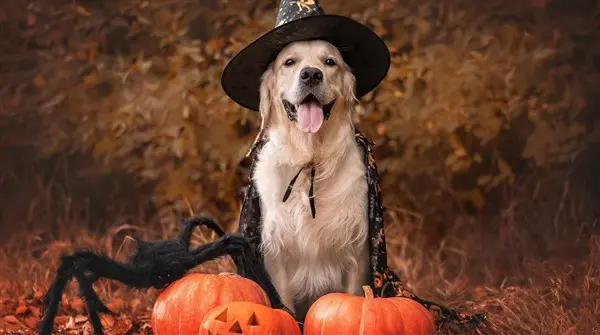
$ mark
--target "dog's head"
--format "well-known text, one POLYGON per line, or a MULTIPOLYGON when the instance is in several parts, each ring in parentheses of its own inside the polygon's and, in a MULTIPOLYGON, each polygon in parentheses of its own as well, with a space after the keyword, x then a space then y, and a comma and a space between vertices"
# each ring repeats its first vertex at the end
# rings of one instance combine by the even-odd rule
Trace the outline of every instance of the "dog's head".
POLYGON ((283 49, 269 66, 263 75, 260 90, 260 110, 263 121, 263 129, 271 123, 284 122, 294 122, 298 129, 306 133, 317 133, 330 116, 348 118, 348 115, 335 115, 335 113, 350 113, 351 105, 355 99, 355 78, 336 47, 325 41, 317 40, 292 43, 283 49))

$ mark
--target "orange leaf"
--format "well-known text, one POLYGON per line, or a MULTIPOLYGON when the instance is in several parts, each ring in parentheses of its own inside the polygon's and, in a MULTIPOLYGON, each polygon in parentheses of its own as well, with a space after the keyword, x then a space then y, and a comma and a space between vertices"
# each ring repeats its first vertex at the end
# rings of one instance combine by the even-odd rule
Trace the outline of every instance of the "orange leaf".
POLYGON ((16 315, 22 315, 26 314, 29 310, 29 308, 21 303, 16 309, 15 312, 16 315))
POLYGON ((44 296, 45 292, 39 289, 37 289, 34 294, 34 299, 38 299, 38 300, 42 298, 44 296))
POLYGON ((40 315, 40 308, 35 306, 30 306, 29 308, 31 312, 32 315, 36 317, 39 317, 40 315))
POLYGON ((72 309, 82 309, 84 305, 84 301, 83 300, 79 298, 76 298, 72 300, 70 305, 72 309))
POLYGON ((30 316, 24 319, 24 323, 31 329, 36 329, 39 319, 38 317, 34 316, 30 316))
POLYGON ((113 328, 116 322, 115 318, 113 316, 109 315, 102 315, 100 316, 103 327, 106 328, 110 329, 113 328))
POLYGON ((21 322, 13 315, 8 315, 3 318, 3 319, 5 322, 13 324, 18 324, 21 322))

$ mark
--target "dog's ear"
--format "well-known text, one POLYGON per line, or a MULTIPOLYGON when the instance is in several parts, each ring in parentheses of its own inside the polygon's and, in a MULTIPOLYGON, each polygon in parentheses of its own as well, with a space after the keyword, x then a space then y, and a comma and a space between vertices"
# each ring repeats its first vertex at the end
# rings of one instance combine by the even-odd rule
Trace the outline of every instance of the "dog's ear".
POLYGON ((346 101, 349 106, 353 106, 353 102, 357 101, 356 94, 356 79, 352 72, 351 68, 346 64, 342 79, 342 92, 347 101, 346 101))
POLYGON ((270 64, 267 69, 263 74, 261 78, 261 82, 259 90, 260 95, 259 110, 261 118, 261 123, 260 130, 251 147, 245 156, 247 157, 253 152, 257 144, 264 136, 270 122, 274 102, 272 94, 274 86, 274 81, 273 64, 270 64))
POLYGON ((270 120, 271 115, 271 111, 273 107, 273 98, 272 94, 274 86, 274 75, 273 64, 270 64, 267 69, 263 74, 261 78, 260 93, 260 98, 259 111, 261 115, 261 131, 265 131, 268 127, 270 120))

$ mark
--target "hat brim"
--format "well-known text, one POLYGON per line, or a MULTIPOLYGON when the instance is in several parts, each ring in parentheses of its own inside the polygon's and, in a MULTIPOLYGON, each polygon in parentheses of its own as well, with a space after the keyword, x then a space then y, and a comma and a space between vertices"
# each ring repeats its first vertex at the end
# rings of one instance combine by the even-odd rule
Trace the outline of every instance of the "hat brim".
POLYGON ((226 94, 237 103, 251 110, 258 111, 259 107, 259 91, 261 76, 280 51, 289 44, 297 41, 318 39, 328 41, 338 48, 344 60, 350 67, 356 79, 356 94, 357 99, 374 89, 385 77, 390 67, 390 53, 384 41, 368 27, 350 18, 338 15, 324 14, 295 20, 277 27, 266 33, 244 48, 232 58, 225 68, 222 75, 221 84, 226 94))

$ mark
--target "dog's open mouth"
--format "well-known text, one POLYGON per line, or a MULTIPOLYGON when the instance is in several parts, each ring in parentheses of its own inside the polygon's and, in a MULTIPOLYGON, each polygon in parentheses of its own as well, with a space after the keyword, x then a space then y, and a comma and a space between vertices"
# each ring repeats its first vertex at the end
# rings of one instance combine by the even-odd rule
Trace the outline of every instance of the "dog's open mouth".
POLYGON ((323 105, 313 94, 309 94, 300 104, 295 105, 283 99, 283 103, 290 120, 296 120, 300 129, 305 132, 310 133, 316 133, 321 127, 324 120, 328 119, 335 100, 327 105, 323 105))

